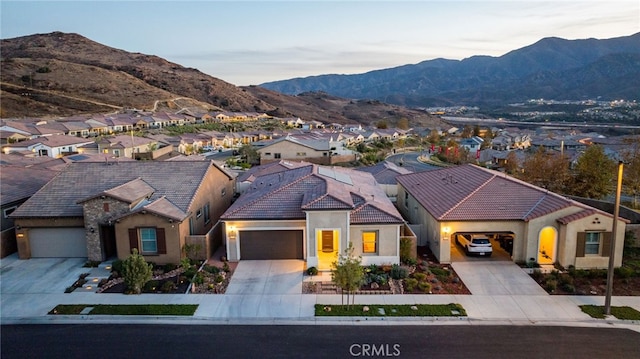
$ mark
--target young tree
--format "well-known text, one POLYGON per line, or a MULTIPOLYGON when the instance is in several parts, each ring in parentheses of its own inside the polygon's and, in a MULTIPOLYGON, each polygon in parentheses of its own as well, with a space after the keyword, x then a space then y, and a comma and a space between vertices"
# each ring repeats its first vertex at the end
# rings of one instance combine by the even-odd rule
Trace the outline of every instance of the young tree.
POLYGON ((433 129, 435 130, 431 130, 431 131, 427 138, 427 141, 429 144, 436 145, 440 142, 440 136, 437 130, 433 129))
POLYGON ((604 153, 603 147, 598 145, 591 145, 586 150, 579 158, 573 169, 573 180, 568 192, 574 195, 589 198, 599 199, 611 192, 611 186, 616 174, 615 167, 616 163, 604 153))
POLYGON ((354 250, 352 242, 348 246, 338 257, 337 260, 332 263, 332 281, 342 290, 343 296, 346 291, 347 297, 347 306, 350 307, 350 294, 353 302, 356 296, 351 294, 356 290, 359 289, 363 282, 364 278, 364 271, 361 264, 362 258, 353 254, 354 250))
POLYGON ((140 294, 142 290, 143 285, 152 278, 152 265, 146 263, 144 257, 139 254, 137 249, 134 248, 131 255, 123 261, 123 274, 124 282, 129 293, 136 294, 140 294))

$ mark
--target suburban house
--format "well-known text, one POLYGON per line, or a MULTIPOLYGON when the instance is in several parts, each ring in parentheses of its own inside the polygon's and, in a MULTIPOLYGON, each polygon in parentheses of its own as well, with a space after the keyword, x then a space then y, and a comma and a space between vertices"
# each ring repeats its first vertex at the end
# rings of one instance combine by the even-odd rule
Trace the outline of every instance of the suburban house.
MULTIPOLYGON (((440 262, 448 264, 451 260, 451 251, 457 235, 479 233, 493 235, 509 234, 513 240, 510 256, 514 262, 536 262, 540 264, 559 264, 566 267, 572 265, 578 268, 607 268, 609 259, 611 239, 615 238, 615 266, 621 266, 626 220, 619 218, 616 236, 612 235, 613 216, 605 212, 508 176, 503 173, 468 164, 459 166, 398 176, 398 208, 414 227, 414 232, 418 232, 418 245, 428 245, 440 262)), ((493 244, 494 250, 499 246, 493 244)))
POLYGON ((382 161, 375 165, 366 167, 357 168, 357 170, 367 172, 372 174, 380 187, 384 190, 385 193, 394 203, 397 198, 397 189, 398 187, 396 178, 398 175, 412 173, 413 171, 405 167, 400 167, 392 162, 386 161, 382 161))
POLYGON ((72 163, 12 213, 15 224, 19 258, 24 259, 35 257, 86 257, 90 260, 100 261, 114 257, 125 259, 130 253, 136 247, 148 262, 177 264, 183 256, 184 244, 199 244, 206 257, 212 255, 213 229, 217 227, 219 216, 230 206, 233 193, 233 177, 210 161, 133 162, 82 162, 72 163))
POLYGON ((3 153, 7 154, 13 152, 30 151, 37 154, 39 156, 47 156, 55 158, 71 154, 78 153, 79 147, 93 143, 93 140, 79 137, 63 135, 53 135, 51 136, 47 136, 39 137, 3 146, 3 153))
POLYGON ((266 141, 262 141, 255 144, 260 155, 260 162, 263 164, 275 161, 286 160, 305 161, 327 165, 355 160, 355 154, 351 151, 343 147, 343 143, 324 138, 298 138, 291 136, 286 136, 274 140, 266 141))
POLYGON ((316 267, 320 270, 330 270, 332 262, 352 243, 355 255, 361 255, 363 264, 386 264, 399 263, 399 240, 404 233, 404 221, 400 214, 378 185, 371 174, 341 167, 328 167, 308 163, 306 166, 289 169, 256 177, 253 181, 250 189, 240 196, 221 217, 225 230, 227 257, 230 261, 257 259, 305 259, 308 267, 316 267))
POLYGON ((0 191, 1 229, 0 258, 4 257, 17 251, 16 240, 14 228, 14 221, 10 216, 16 209, 54 177, 58 172, 54 170, 43 168, 6 165, 0 165, 0 191))

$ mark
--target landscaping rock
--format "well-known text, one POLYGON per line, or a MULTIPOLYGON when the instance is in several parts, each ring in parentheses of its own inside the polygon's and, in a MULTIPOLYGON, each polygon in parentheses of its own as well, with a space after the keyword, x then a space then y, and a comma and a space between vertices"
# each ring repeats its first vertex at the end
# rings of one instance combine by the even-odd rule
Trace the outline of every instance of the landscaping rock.
POLYGON ((369 312, 370 308, 368 306, 364 306, 363 308, 363 312, 369 312))
POLYGON ((414 305, 409 308, 412 310, 417 311, 418 309, 418 307, 414 305))
POLYGON ((378 311, 380 315, 386 315, 386 313, 384 309, 385 308, 378 308, 378 311))

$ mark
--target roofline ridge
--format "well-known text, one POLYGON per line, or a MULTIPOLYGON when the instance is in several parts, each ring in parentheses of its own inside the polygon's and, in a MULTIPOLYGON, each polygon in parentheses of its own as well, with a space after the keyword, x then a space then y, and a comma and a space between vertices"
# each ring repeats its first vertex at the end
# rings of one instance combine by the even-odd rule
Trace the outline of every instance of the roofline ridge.
POLYGON ((450 213, 457 208, 464 202, 483 188, 490 183, 493 179, 497 177, 494 173, 492 176, 466 196, 461 200, 454 206, 453 206, 446 211, 442 215, 438 217, 438 219, 442 219, 450 213))
MULTIPOLYGON (((248 202, 242 206, 241 206, 229 213, 231 215, 241 210, 243 210, 259 201, 272 196, 272 195, 281 191, 299 182, 303 179, 305 179, 315 174, 312 168, 311 172, 281 187, 274 191, 269 192, 266 194, 255 199, 255 200, 248 202)), ((315 166, 311 163, 309 166, 305 166, 296 168, 289 169, 288 171, 293 171, 296 170, 315 166)), ((274 175, 269 173, 269 175, 265 175, 257 177, 258 178, 265 176, 274 175)), ((279 173, 283 173, 281 172, 277 172, 273 174, 279 173)), ((283 172, 287 172, 287 171, 283 171, 283 172)))

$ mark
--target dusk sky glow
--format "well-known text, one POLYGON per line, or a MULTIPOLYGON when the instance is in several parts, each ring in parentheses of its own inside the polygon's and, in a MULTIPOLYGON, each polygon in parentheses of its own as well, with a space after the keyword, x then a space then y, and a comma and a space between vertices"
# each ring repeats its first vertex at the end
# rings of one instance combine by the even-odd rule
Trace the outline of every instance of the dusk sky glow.
POLYGON ((191 67, 236 85, 246 85, 323 74, 351 74, 415 63, 436 58, 461 59, 476 55, 500 56, 512 50, 530 45, 543 38, 552 36, 570 39, 596 38, 601 39, 631 35, 640 31, 640 0, 583 1, 546 1, 528 0, 494 1, 282 1, 4 1, 0 2, 0 35, 2 39, 56 31, 77 33, 102 44, 127 51, 156 55, 186 67, 191 67))

